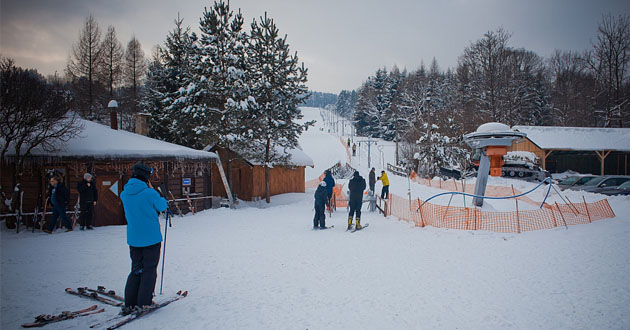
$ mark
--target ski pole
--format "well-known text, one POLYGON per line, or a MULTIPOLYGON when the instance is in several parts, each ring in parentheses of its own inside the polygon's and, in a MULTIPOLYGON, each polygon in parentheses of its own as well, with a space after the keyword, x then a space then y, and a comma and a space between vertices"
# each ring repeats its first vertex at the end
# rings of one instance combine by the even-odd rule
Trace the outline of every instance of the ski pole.
MULTIPOLYGON (((168 199, 167 202, 167 207, 165 211, 165 222, 164 243, 162 259, 161 275, 160 286, 160 295, 162 295, 163 291, 163 284, 165 264, 165 255, 166 247, 167 231, 170 224, 170 215, 172 214, 169 206, 168 205, 168 199)), ((164 198, 166 190, 167 192, 166 187, 164 183, 162 183, 161 188, 157 187, 160 193, 164 198)))
POLYGON ((164 277, 165 261, 165 257, 167 233, 170 214, 170 209, 169 211, 168 207, 165 213, 165 224, 164 243, 162 261, 161 275, 160 286, 160 295, 162 295, 163 291, 163 281, 164 277))

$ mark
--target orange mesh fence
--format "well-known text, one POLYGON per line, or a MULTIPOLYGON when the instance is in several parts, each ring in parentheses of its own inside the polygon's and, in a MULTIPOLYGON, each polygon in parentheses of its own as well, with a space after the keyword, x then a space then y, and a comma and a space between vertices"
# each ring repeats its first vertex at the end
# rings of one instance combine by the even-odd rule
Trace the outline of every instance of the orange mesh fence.
POLYGON ((318 178, 310 180, 305 182, 305 187, 308 188, 314 188, 324 179, 325 175, 325 173, 322 173, 318 178))
POLYGON ((544 229, 549 229, 561 226, 589 223, 593 221, 616 217, 607 200, 605 199, 592 203, 553 204, 541 209, 505 212, 494 212, 484 211, 474 208, 441 205, 429 203, 423 203, 420 199, 410 200, 391 194, 387 202, 386 215, 392 215, 420 227, 427 226, 442 228, 470 230, 483 230, 496 232, 513 233, 544 229))
POLYGON ((336 184, 334 188, 333 189, 333 193, 335 196, 335 203, 336 207, 347 207, 348 205, 348 201, 346 196, 343 192, 343 184, 336 184))
POLYGON ((340 141, 344 147, 347 153, 348 160, 349 164, 352 160, 349 146, 347 145, 347 141, 344 141, 343 137, 339 137, 340 139, 340 141))

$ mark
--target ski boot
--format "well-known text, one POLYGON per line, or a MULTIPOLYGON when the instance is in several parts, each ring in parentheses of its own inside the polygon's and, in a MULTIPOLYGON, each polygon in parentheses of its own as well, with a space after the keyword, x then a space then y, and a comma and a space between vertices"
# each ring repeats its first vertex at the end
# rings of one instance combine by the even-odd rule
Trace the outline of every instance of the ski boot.
POLYGON ((348 219, 348 225, 347 230, 352 230, 352 219, 354 218, 350 217, 348 219))
POLYGON ((360 224, 360 218, 357 217, 356 220, 356 225, 355 230, 359 230, 363 227, 360 224))

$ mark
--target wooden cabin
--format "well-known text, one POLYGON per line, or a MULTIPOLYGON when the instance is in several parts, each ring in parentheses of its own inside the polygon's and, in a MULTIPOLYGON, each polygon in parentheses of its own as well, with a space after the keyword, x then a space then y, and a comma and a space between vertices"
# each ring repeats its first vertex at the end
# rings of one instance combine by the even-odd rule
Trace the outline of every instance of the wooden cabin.
MULTIPOLYGON (((78 136, 60 146, 58 152, 50 153, 41 149, 34 149, 26 162, 21 186, 24 191, 22 209, 23 213, 33 212, 37 205, 41 213, 45 202, 49 177, 54 173, 61 175, 64 183, 70 190, 70 203, 67 211, 73 211, 77 202, 77 185, 83 178, 84 173, 92 173, 98 192, 98 200, 94 213, 94 225, 98 226, 126 224, 120 194, 131 175, 131 167, 139 160, 156 169, 151 181, 154 187, 160 187, 164 183, 168 190, 169 199, 185 199, 187 195, 196 198, 191 205, 198 210, 212 207, 210 198, 203 198, 213 195, 212 165, 218 161, 218 157, 215 153, 197 150, 161 141, 126 131, 121 131, 93 122, 81 120, 83 130, 78 136)), ((14 187, 13 173, 2 173, 3 187, 14 187)), ((189 211, 188 201, 181 201, 177 204, 184 213, 189 211)), ((4 161, 10 163, 15 160, 10 155, 4 161)), ((23 221, 33 221, 27 215, 23 221)), ((11 164, 7 164, 7 169, 12 169, 11 164)))
MULTIPOLYGON (((252 160, 244 159, 238 152, 230 151, 231 155, 231 180, 227 168, 227 151, 216 146, 212 146, 205 149, 219 155, 232 190, 233 195, 241 200, 250 201, 260 198, 265 198, 265 170, 262 165, 252 160)), ((305 167, 308 166, 314 167, 313 160, 300 149, 293 149, 286 152, 291 156, 288 164, 274 164, 270 171, 270 194, 273 195, 296 192, 301 193, 305 192, 305 167)), ((219 196, 227 196, 219 175, 217 167, 213 167, 213 192, 219 196)))
POLYGON ((527 134, 526 138, 513 144, 510 151, 528 151, 537 155, 541 161, 542 168, 554 173, 558 173, 571 170, 581 173, 586 173, 603 175, 607 174, 628 175, 630 171, 630 163, 628 162, 630 154, 630 128, 598 128, 576 127, 528 126, 514 126, 513 129, 527 134))

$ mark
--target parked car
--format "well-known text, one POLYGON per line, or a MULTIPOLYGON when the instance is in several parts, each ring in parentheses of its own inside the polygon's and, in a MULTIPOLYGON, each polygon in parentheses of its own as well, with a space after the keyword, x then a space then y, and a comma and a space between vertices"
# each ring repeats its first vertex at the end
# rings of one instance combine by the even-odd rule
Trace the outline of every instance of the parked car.
POLYGON ((596 176, 591 175, 587 175, 585 176, 573 176, 566 178, 558 183, 557 186, 561 189, 563 190, 569 188, 573 186, 582 186, 588 181, 592 179, 598 177, 596 176))
POLYGON ((568 189, 576 190, 580 190, 590 192, 601 193, 608 190, 613 189, 625 182, 630 180, 630 176, 616 176, 609 175, 605 176, 594 178, 588 181, 582 186, 574 186, 568 189))
POLYGON ((609 189, 602 191, 603 194, 610 195, 630 195, 630 179, 622 184, 614 188, 609 189))

